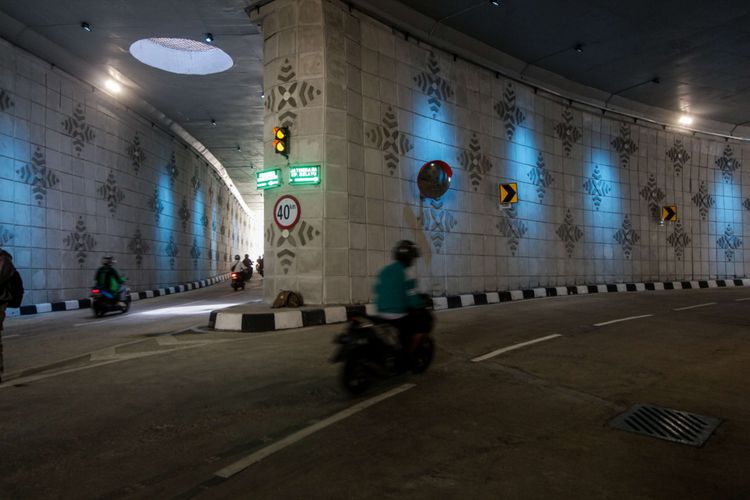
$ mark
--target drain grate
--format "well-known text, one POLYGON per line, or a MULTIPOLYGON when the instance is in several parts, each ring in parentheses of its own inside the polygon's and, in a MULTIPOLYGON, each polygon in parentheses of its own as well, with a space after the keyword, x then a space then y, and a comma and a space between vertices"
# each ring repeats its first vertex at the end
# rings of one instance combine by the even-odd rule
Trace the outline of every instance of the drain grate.
POLYGON ((702 446, 722 421, 718 418, 699 415, 677 410, 663 408, 651 405, 636 404, 626 412, 614 418, 610 423, 610 427, 683 444, 694 446, 702 446))

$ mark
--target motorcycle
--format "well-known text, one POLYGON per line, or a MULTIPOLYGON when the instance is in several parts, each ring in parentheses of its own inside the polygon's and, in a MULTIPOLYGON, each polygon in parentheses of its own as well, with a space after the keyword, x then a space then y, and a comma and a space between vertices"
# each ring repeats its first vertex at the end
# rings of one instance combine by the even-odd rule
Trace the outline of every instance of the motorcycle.
POLYGON ((118 311, 124 314, 129 311, 131 300, 129 287, 123 286, 117 297, 104 289, 94 288, 91 291, 91 298, 92 302, 91 307, 94 313, 95 317, 101 317, 108 312, 118 311))
POLYGON ((383 319, 372 317, 355 317, 349 324, 347 331, 335 337, 333 342, 340 346, 331 360, 332 363, 344 362, 341 373, 341 381, 345 389, 352 395, 358 395, 367 391, 373 383, 380 379, 385 379, 411 371, 415 374, 423 373, 430 365, 434 357, 435 343, 430 333, 432 324, 432 315, 428 307, 424 311, 429 317, 430 327, 426 333, 412 334, 410 346, 402 346, 399 340, 399 333, 397 328, 383 319))
POLYGON ((240 272, 231 272, 231 285, 235 292, 236 291, 241 288, 243 291, 245 288, 245 278, 244 273, 240 272))

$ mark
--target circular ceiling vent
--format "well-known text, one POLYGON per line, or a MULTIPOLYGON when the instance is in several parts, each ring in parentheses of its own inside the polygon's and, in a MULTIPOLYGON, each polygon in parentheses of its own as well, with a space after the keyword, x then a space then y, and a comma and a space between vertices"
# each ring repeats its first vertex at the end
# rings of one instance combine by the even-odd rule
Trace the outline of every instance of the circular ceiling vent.
POLYGON ((136 41, 130 47, 130 53, 141 62, 150 66, 166 71, 179 74, 204 75, 222 72, 232 67, 234 63, 231 57, 221 49, 199 41, 181 38, 149 38, 136 41))

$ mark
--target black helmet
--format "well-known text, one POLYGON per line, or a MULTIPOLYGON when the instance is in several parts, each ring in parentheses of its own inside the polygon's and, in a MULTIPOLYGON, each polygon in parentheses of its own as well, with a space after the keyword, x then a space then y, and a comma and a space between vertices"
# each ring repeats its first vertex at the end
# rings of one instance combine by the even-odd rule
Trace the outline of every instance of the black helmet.
POLYGON ((113 256, 107 255, 102 258, 102 265, 106 265, 109 266, 113 265, 116 261, 113 256))
POLYGON ((407 240, 402 240, 394 247, 393 254, 393 258, 408 267, 412 264, 413 260, 419 257, 420 253, 418 248, 414 242, 407 240))
POLYGON ((236 260, 240 260, 240 255, 236 254, 238 255, 235 255, 234 259, 236 260))

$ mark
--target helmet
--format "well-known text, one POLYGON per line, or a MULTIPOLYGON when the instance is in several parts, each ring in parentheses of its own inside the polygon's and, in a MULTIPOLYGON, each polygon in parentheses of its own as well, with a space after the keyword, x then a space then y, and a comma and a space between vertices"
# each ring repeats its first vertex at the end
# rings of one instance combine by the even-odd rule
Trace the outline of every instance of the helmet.
POLYGON ((249 258, 249 254, 246 254, 245 253, 244 258, 249 258))
POLYGON ((113 256, 104 256, 101 261, 102 265, 113 265, 116 261, 113 256))
POLYGON ((235 255, 234 259, 236 260, 240 260, 240 255, 238 254, 236 255, 235 255))
POLYGON ((412 264, 413 260, 419 257, 420 253, 418 248, 414 242, 407 240, 402 240, 394 247, 393 254, 393 258, 408 267, 412 264))

